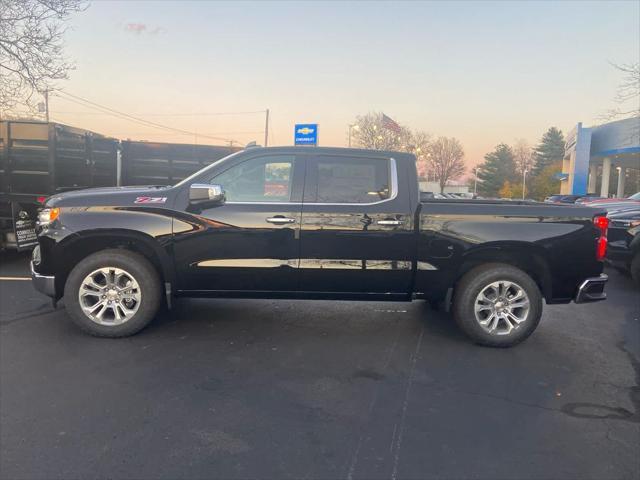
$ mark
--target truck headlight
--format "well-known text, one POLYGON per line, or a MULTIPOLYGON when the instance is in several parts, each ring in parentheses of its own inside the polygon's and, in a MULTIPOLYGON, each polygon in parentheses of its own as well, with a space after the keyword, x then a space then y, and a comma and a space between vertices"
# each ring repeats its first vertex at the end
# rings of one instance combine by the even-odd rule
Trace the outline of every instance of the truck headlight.
POLYGON ((32 258, 33 264, 37 266, 41 263, 41 253, 40 246, 36 245, 32 253, 32 258))
POLYGON ((43 226, 48 225, 54 221, 59 217, 60 212, 60 208, 45 208, 39 212, 38 217, 38 225, 43 226))

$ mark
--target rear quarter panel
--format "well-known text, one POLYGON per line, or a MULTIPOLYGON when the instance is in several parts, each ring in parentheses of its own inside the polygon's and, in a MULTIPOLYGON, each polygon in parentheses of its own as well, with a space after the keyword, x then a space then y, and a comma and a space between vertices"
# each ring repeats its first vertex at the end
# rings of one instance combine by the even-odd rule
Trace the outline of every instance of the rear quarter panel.
POLYGON ((442 296, 468 266, 479 258, 511 258, 518 262, 535 267, 547 302, 563 302, 572 299, 582 279, 602 273, 602 263, 595 259, 596 243, 599 233, 593 224, 593 217, 599 212, 585 207, 532 204, 527 205, 491 204, 468 202, 449 202, 445 203, 423 203, 420 212, 420 228, 418 236, 418 269, 416 275, 416 292, 431 292, 437 296, 442 296))

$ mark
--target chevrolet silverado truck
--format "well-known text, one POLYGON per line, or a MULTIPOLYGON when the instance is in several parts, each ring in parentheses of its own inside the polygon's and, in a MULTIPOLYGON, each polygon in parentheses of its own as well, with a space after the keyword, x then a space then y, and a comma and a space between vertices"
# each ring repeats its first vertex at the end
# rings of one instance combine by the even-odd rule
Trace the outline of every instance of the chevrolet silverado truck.
POLYGON ((123 337, 137 333, 153 319, 160 307, 170 308, 174 297, 289 298, 343 300, 409 301, 420 298, 451 312, 461 329, 476 343, 500 347, 513 346, 530 336, 540 322, 544 300, 548 304, 593 302, 606 299, 603 263, 606 252, 608 219, 594 208, 529 202, 435 199, 420 202, 415 156, 406 153, 335 148, 294 147, 254 148, 232 153, 173 186, 125 187, 90 189, 58 194, 48 198, 39 216, 38 245, 33 251, 31 267, 34 286, 55 301, 63 298, 69 316, 84 332, 103 337, 123 337))

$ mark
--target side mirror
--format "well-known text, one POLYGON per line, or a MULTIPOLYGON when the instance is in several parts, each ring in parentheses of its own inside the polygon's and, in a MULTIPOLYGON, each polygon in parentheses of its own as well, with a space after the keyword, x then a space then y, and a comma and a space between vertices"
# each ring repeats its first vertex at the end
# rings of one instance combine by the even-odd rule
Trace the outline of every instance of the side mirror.
POLYGON ((225 195, 221 185, 201 184, 191 184, 189 191, 189 199, 191 203, 200 203, 204 202, 211 203, 223 203, 225 199, 225 195))

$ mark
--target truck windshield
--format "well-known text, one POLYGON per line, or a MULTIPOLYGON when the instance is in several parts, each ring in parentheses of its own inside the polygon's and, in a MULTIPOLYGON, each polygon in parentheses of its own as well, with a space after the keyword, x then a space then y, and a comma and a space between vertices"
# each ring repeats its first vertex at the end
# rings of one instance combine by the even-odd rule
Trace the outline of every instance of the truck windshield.
POLYGON ((218 165, 235 156, 244 152, 244 150, 240 150, 218 160, 210 164, 194 173, 188 177, 182 180, 174 185, 176 187, 191 183, 194 179, 218 165))

